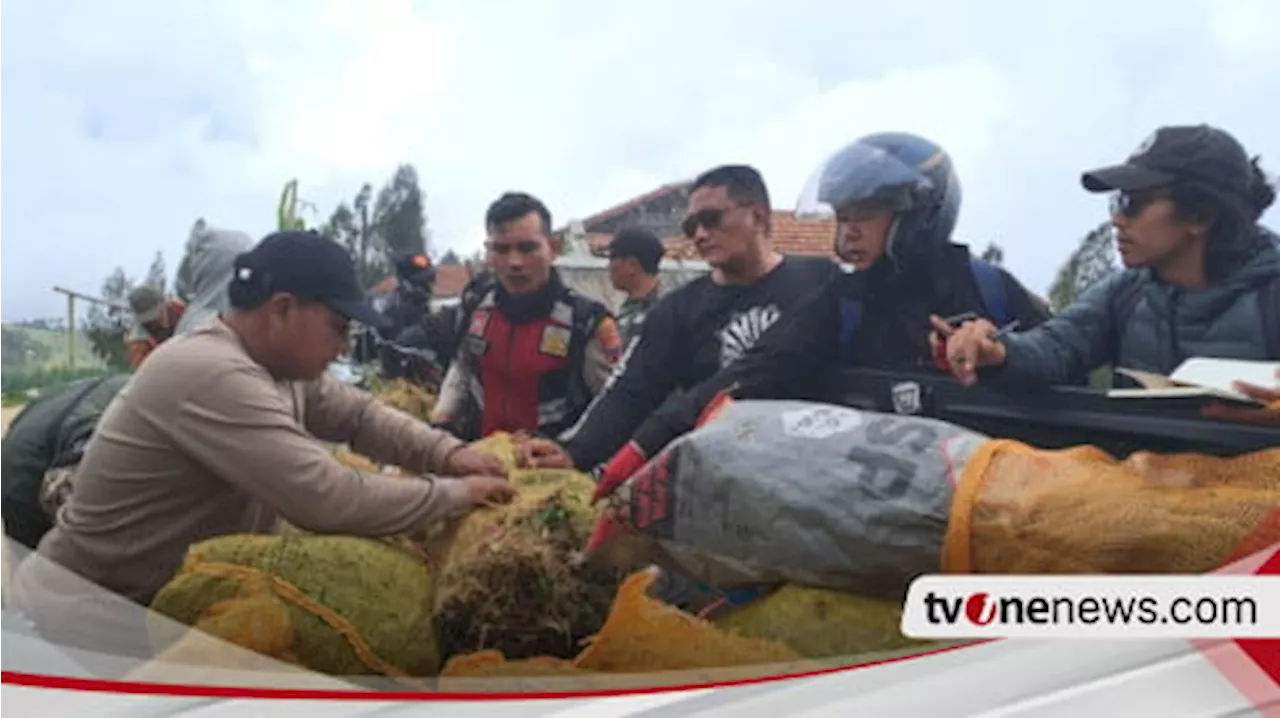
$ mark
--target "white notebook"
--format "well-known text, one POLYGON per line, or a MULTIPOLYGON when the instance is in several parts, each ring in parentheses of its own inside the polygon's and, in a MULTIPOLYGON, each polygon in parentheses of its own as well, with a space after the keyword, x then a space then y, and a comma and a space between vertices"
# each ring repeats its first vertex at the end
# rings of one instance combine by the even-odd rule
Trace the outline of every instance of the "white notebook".
POLYGON ((1231 385, 1238 381, 1264 387, 1280 387, 1280 378, 1276 378, 1280 362, 1221 359, 1199 357, 1186 360, 1169 376, 1118 367, 1115 372, 1129 376, 1144 388, 1109 390, 1108 396, 1114 398, 1162 398, 1207 396, 1247 403, 1260 403, 1234 390, 1231 385))

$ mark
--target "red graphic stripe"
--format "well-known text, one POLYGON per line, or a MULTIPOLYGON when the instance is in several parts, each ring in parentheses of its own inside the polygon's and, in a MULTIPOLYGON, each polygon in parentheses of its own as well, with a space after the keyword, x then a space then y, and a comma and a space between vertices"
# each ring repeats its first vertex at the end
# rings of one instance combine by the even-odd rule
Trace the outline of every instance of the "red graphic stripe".
POLYGON ((12 671, 0 672, 0 682, 38 688, 119 694, 238 699, 301 700, 402 701, 513 701, 594 698, 665 693, 760 684, 826 675, 915 659, 975 646, 990 641, 978 641, 957 646, 950 646, 914 654, 848 666, 842 666, 806 672, 711 683, 608 690, 516 693, 352 690, 262 688, 134 682, 44 675, 12 671))

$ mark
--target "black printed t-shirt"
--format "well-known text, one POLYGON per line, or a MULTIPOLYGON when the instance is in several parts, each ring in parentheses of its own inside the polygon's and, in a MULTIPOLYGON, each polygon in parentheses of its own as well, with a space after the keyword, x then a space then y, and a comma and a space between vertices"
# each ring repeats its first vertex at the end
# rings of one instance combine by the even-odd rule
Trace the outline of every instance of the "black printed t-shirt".
POLYGON ((664 296, 646 315, 639 341, 629 347, 614 374, 576 425, 560 437, 579 470, 590 470, 609 459, 673 390, 693 387, 733 363, 782 317, 840 273, 838 265, 826 258, 787 256, 778 266, 750 286, 719 286, 708 276, 701 277, 664 296))

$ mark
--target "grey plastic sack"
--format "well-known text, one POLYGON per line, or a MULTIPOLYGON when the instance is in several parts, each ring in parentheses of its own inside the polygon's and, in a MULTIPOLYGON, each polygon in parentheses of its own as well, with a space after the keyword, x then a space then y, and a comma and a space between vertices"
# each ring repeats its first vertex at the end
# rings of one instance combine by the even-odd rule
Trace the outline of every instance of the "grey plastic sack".
POLYGON ((845 407, 794 401, 743 401, 730 404, 717 419, 673 442, 612 494, 588 549, 588 557, 617 564, 653 562, 719 588, 789 582, 872 595, 900 596, 914 577, 938 570, 955 484, 972 452, 988 437, 948 423, 919 417, 867 412, 845 407))

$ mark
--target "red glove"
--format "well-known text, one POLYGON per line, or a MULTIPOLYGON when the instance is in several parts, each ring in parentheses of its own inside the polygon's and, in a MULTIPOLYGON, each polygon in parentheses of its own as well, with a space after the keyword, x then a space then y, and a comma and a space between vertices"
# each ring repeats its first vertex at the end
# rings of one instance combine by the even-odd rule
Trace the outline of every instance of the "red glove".
POLYGON ((696 422, 696 427, 700 428, 713 421, 726 409, 734 403, 733 397, 727 392, 721 392, 714 397, 704 408, 700 414, 696 422))
POLYGON ((618 486, 629 478, 645 464, 647 460, 640 448, 635 442, 628 442, 605 466, 592 498, 592 504, 611 494, 618 486))

